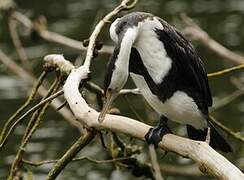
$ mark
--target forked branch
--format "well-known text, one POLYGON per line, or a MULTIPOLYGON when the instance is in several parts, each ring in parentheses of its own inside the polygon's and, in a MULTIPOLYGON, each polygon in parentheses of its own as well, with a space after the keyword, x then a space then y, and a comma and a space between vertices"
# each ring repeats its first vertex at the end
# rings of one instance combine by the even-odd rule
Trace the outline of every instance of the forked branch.
MULTIPOLYGON (((87 67, 82 66, 77 69, 73 69, 66 82, 63 89, 65 97, 67 101, 77 120, 78 120, 84 124, 88 127, 93 127, 99 129, 105 129, 110 130, 116 132, 120 132, 139 139, 144 140, 144 136, 149 130, 150 126, 136 120, 122 116, 114 115, 106 115, 105 119, 103 123, 98 123, 98 118, 99 112, 88 106, 86 102, 82 97, 79 90, 80 81, 86 79, 89 73, 87 67)), ((244 178, 244 174, 236 167, 223 156, 215 151, 208 145, 205 142, 195 141, 185 138, 176 136, 172 134, 168 134, 170 135, 165 135, 161 142, 159 143, 159 147, 165 150, 174 152, 184 157, 188 157, 197 163, 202 171, 220 179, 236 179, 236 180, 244 178)))

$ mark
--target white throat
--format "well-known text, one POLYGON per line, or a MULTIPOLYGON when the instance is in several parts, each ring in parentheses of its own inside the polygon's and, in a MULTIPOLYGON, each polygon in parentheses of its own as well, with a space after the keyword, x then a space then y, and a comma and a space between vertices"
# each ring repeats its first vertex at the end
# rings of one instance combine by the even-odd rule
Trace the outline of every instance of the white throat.
MULTIPOLYGON (((124 34, 123 35, 121 42, 117 42, 117 46, 121 46, 119 48, 119 52, 117 56, 117 58, 115 62, 115 68, 112 77, 110 86, 111 86, 112 89, 118 88, 116 89, 118 90, 122 89, 128 78, 129 72, 129 62, 131 50, 133 44, 137 36, 137 28, 128 28, 124 34)), ((115 38, 119 39, 117 36, 113 38, 115 38)))

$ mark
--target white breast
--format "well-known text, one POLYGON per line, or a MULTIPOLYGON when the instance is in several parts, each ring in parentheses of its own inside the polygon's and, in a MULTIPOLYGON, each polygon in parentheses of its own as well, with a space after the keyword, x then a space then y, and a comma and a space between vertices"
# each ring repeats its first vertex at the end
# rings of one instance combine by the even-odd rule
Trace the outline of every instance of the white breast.
POLYGON ((160 114, 165 116, 170 120, 183 124, 189 124, 193 126, 198 129, 202 129, 206 126, 206 122, 203 116, 199 110, 193 99, 187 95, 187 94, 181 91, 176 91, 171 98, 170 98, 163 103, 158 99, 158 97, 151 93, 151 92, 146 82, 142 76, 134 74, 135 73, 130 73, 131 76, 136 85, 140 90, 142 94, 147 101, 152 107, 152 108, 160 114))
POLYGON ((157 34, 154 32, 155 28, 162 29, 163 29, 163 26, 156 18, 152 20, 147 20, 142 22, 138 24, 139 29, 137 39, 133 46, 137 49, 143 61, 144 66, 147 68, 148 72, 154 81, 156 83, 160 83, 164 77, 169 71, 171 67, 171 63, 172 61, 167 55, 166 51, 162 42, 157 38, 157 34))

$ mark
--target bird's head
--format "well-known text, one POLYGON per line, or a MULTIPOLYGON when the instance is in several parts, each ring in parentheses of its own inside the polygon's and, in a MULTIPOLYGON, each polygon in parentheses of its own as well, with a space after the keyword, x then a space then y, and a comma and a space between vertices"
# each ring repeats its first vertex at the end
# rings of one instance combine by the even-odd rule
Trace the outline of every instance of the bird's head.
POLYGON ((102 122, 106 114, 115 98, 118 96, 119 92, 124 86, 128 78, 129 72, 129 61, 130 57, 131 49, 135 40, 136 40, 137 32, 138 31, 136 27, 127 26, 123 19, 116 19, 112 24, 110 28, 110 33, 111 39, 115 42, 115 46, 113 54, 111 56, 106 69, 104 84, 105 94, 105 98, 106 98, 104 106, 98 118, 99 122, 102 122))

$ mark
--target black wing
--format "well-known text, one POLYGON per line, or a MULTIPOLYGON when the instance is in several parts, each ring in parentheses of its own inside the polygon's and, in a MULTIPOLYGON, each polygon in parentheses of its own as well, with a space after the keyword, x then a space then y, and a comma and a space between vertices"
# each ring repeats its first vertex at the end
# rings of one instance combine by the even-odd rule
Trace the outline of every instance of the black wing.
POLYGON ((113 52, 112 55, 111 55, 106 67, 104 82, 104 92, 106 93, 107 90, 111 82, 112 75, 115 68, 115 63, 120 50, 120 44, 119 42, 117 46, 116 44, 113 52))
POLYGON ((157 33, 158 37, 163 43, 165 48, 168 55, 172 60, 176 70, 188 85, 190 85, 201 97, 200 101, 208 106, 212 106, 212 98, 208 82, 207 75, 205 71, 204 66, 199 56, 198 56, 191 43, 183 37, 184 36, 173 27, 166 22, 160 19, 160 21, 164 28, 162 29, 156 29, 155 32, 157 33))

